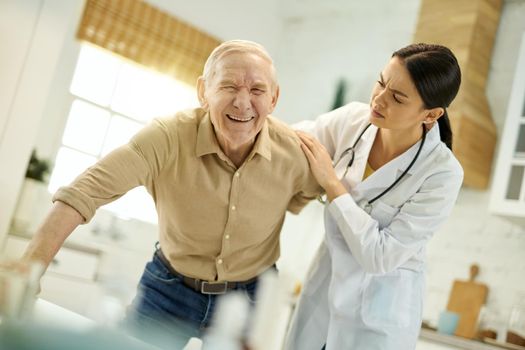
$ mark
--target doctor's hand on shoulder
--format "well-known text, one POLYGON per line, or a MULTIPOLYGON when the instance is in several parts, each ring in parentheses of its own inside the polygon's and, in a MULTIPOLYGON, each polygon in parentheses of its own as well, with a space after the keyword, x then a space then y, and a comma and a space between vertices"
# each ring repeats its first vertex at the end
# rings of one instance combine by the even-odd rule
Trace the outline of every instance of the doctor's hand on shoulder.
POLYGON ((306 133, 299 131, 295 131, 301 141, 301 147, 309 162, 312 173, 321 187, 325 190, 329 202, 342 195, 348 193, 346 189, 338 178, 333 165, 332 159, 324 146, 312 136, 306 133))

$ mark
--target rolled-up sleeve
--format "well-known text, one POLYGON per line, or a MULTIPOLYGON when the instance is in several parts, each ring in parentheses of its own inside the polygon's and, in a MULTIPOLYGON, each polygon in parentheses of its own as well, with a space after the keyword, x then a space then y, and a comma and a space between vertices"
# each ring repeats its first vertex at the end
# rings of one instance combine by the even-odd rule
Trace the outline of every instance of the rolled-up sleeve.
POLYGON ((116 149, 80 174, 70 185, 59 188, 53 197, 53 201, 61 201, 76 209, 83 217, 86 223, 90 221, 98 208, 119 198, 131 189, 142 185, 150 187, 154 178, 158 175, 170 154, 174 154, 173 149, 176 145, 167 133, 161 120, 155 120, 136 134, 129 143, 116 149))

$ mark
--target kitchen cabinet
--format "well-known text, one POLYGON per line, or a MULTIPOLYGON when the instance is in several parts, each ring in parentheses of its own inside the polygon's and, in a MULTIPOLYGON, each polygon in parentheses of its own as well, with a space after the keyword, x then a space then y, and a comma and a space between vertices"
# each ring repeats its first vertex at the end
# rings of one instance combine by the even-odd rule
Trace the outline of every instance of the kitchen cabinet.
POLYGON ((515 216, 525 217, 525 32, 522 38, 520 52, 518 58, 516 69, 503 132, 501 137, 499 153, 493 181, 490 207, 492 212, 499 214, 515 216))

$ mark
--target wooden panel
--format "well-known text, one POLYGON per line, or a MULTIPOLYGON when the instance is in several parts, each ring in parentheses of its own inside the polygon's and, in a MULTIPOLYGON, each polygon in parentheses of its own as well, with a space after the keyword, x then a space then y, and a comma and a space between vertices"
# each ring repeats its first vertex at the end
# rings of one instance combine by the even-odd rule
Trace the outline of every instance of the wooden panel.
POLYGON ((497 134, 496 126, 492 119, 486 96, 485 89, 495 36, 499 22, 502 0, 422 0, 418 24, 414 38, 414 42, 438 43, 447 46, 455 53, 462 70, 462 84, 458 96, 449 109, 449 113, 454 134, 454 151, 465 171, 465 177, 464 184, 475 188, 486 189, 489 183, 497 134))

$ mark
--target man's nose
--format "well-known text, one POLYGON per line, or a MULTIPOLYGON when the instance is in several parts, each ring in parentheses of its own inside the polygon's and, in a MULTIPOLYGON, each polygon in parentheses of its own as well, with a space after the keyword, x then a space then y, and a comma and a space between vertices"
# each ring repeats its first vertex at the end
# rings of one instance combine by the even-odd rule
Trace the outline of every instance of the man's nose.
POLYGON ((241 110, 245 110, 250 108, 251 106, 251 96, 248 90, 243 88, 238 90, 235 96, 233 104, 235 107, 241 110))

